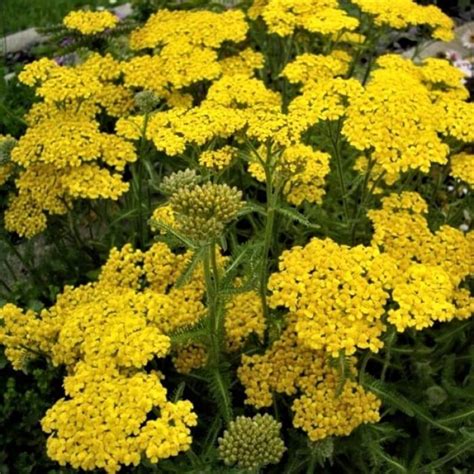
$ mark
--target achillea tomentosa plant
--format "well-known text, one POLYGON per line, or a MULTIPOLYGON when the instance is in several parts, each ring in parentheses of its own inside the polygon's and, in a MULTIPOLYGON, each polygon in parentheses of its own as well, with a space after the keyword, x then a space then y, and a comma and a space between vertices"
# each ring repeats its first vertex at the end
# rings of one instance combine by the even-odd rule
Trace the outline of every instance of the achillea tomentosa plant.
POLYGON ((385 51, 406 29, 416 27, 421 37, 450 40, 454 23, 434 6, 419 6, 411 0, 393 2, 317 0, 257 0, 251 4, 225 11, 160 9, 130 33, 121 50, 107 46, 106 31, 118 28, 118 19, 107 13, 73 12, 64 19, 64 27, 83 37, 77 65, 61 66, 46 57, 26 66, 18 79, 35 89, 38 100, 25 117, 28 127, 20 138, 1 137, 0 182, 12 190, 4 217, 5 229, 29 240, 53 224, 71 233, 79 251, 91 258, 89 270, 50 302, 45 295, 42 309, 22 308, 12 299, 0 309, 0 340, 14 369, 26 371, 38 357, 65 369, 64 396, 52 404, 42 420, 49 458, 77 469, 117 472, 121 468, 181 472, 231 472, 231 468, 273 472, 314 472, 317 464, 328 472, 431 472, 460 464, 472 447, 473 434, 469 427, 469 354, 463 353, 474 303, 468 287, 473 267, 473 233, 465 230, 473 175, 474 108, 463 83, 463 73, 442 59, 411 60, 385 51), (403 439, 419 430, 420 445, 407 447, 403 439), (104 51, 96 51, 95 36, 100 35, 104 51), (440 408, 439 420, 429 412, 440 408))

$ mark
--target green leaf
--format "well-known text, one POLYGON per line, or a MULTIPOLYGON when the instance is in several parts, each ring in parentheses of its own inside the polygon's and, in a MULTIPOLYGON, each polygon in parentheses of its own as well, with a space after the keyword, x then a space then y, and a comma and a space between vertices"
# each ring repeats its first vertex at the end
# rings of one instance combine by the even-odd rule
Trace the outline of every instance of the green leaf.
POLYGON ((380 446, 376 446, 374 450, 374 454, 379 457, 384 461, 386 465, 391 467, 395 472, 406 473, 408 472, 407 467, 402 464, 399 460, 393 457, 388 455, 380 446))
POLYGON ((465 453, 472 453, 474 446, 474 438, 469 438, 460 443, 456 443, 455 447, 445 455, 435 461, 424 466, 419 472, 420 474, 425 473, 431 473, 439 469, 447 463, 452 460, 457 458, 465 453))
POLYGON ((454 434, 454 430, 431 418, 431 416, 420 406, 409 400, 401 394, 393 390, 383 383, 368 376, 367 375, 364 381, 364 385, 377 395, 388 405, 398 409, 400 411, 411 417, 415 417, 420 419, 443 431, 454 434))
POLYGON ((474 420, 474 408, 465 411, 461 411, 453 414, 449 416, 438 420, 438 422, 444 425, 448 425, 452 424, 456 425, 462 423, 466 423, 469 419, 473 418, 474 420))
POLYGON ((322 226, 315 224, 311 223, 304 215, 297 210, 293 208, 285 207, 285 208, 279 206, 276 210, 277 212, 290 219, 299 223, 308 228, 315 229, 320 229, 322 226))
POLYGON ((187 284, 191 278, 196 268, 201 261, 204 253, 204 247, 200 247, 197 251, 193 253, 191 259, 184 270, 181 274, 176 281, 175 286, 176 288, 180 288, 187 284))
POLYGON ((225 274, 223 280, 223 285, 230 284, 235 277, 238 269, 241 263, 246 263, 254 259, 256 255, 260 254, 263 248, 263 242, 260 241, 256 242, 248 242, 243 245, 238 247, 233 257, 232 262, 226 269, 225 274))
POLYGON ((180 232, 161 221, 154 221, 154 225, 162 229, 173 236, 187 247, 193 250, 197 250, 199 247, 190 239, 180 232))
POLYGON ((190 327, 181 328, 167 335, 170 337, 172 346, 175 347, 179 347, 193 343, 197 342, 201 342, 206 340, 208 336, 208 330, 205 323, 205 320, 203 319, 195 325, 190 327))
POLYGON ((224 367, 223 364, 221 366, 208 370, 209 380, 209 388, 211 395, 215 401, 224 420, 227 424, 233 419, 232 408, 232 402, 230 389, 231 383, 231 376, 228 367, 224 367))
POLYGON ((241 217, 245 215, 250 214, 255 212, 260 214, 266 216, 266 211, 265 207, 259 204, 255 203, 248 203, 238 212, 237 217, 241 217))

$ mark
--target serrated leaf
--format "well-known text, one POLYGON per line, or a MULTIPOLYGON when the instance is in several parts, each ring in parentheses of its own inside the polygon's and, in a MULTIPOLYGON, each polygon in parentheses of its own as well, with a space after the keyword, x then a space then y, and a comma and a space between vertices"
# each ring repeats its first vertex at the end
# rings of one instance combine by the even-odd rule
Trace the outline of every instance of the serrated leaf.
POLYGON ((172 346, 177 347, 189 344, 195 342, 201 342, 208 337, 208 330, 205 324, 205 320, 202 320, 195 325, 190 327, 181 328, 167 335, 170 337, 172 346))
POLYGON ((366 376, 366 380, 364 381, 364 385, 377 395, 387 404, 395 408, 409 416, 418 418, 426 422, 439 429, 453 434, 456 431, 431 418, 424 408, 409 400, 401 394, 388 387, 387 384, 381 382, 370 377, 366 376))
POLYGON ((184 270, 180 275, 176 281, 175 286, 176 288, 180 288, 189 282, 197 266, 200 262, 202 258, 204 251, 203 247, 194 252, 189 262, 186 266, 184 270))
POLYGON ((308 228, 316 229, 320 229, 322 226, 315 224, 311 223, 302 213, 293 208, 284 207, 280 207, 275 210, 284 216, 301 224, 308 228))
POLYGON ((184 244, 189 248, 193 250, 197 250, 198 246, 190 239, 185 236, 185 235, 161 221, 156 220, 152 222, 155 224, 153 225, 155 225, 173 236, 179 241, 184 244))

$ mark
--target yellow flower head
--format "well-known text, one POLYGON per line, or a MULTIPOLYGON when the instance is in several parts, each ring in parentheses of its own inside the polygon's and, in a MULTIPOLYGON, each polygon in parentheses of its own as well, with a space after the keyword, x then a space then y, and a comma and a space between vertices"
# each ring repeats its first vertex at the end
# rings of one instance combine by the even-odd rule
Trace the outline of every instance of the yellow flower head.
POLYGON ((66 28, 80 33, 84 35, 94 35, 115 28, 119 20, 117 16, 111 12, 107 11, 99 11, 95 12, 89 11, 72 11, 63 19, 63 23, 66 28))

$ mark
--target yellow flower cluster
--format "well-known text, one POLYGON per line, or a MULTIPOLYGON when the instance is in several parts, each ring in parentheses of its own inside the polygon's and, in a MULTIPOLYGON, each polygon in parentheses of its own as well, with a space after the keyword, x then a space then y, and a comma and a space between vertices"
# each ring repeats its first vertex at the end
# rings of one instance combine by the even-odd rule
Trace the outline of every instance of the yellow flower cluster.
POLYGON ((472 143, 474 140, 474 103, 462 100, 457 96, 452 95, 444 97, 442 95, 435 104, 439 107, 436 111, 441 122, 441 130, 444 134, 466 143, 472 143))
POLYGON ((46 354, 50 352, 56 335, 56 326, 45 324, 44 321, 37 317, 34 311, 30 310, 25 312, 13 304, 7 304, 0 309, 0 342, 5 348, 5 355, 11 363, 15 370, 23 370, 29 362, 40 354, 46 354))
POLYGON ((463 152, 452 156, 450 160, 450 166, 451 170, 450 175, 465 182, 466 183, 474 187, 474 154, 463 152))
POLYGON ((159 225, 160 222, 170 227, 174 227, 176 225, 176 221, 174 213, 172 209, 171 205, 168 204, 163 206, 158 207, 154 210, 150 222, 150 226, 153 232, 160 230, 160 233, 164 233, 162 229, 161 231, 159 225))
MULTIPOLYGON (((424 172, 428 171, 431 163, 446 163, 449 148, 441 139, 439 135, 447 126, 440 114, 439 106, 436 102, 440 92, 435 90, 441 85, 456 90, 462 88, 459 76, 447 62, 442 60, 430 61, 425 65, 417 67, 410 61, 394 55, 386 55, 378 60, 379 69, 373 72, 371 79, 362 94, 352 97, 342 131, 351 144, 359 150, 370 150, 372 158, 380 171, 387 174, 388 181, 392 180, 402 172, 412 169, 419 169, 424 172)), ((457 126, 462 122, 456 121, 457 126)))
POLYGON ((92 117, 98 113, 97 105, 103 108, 111 115, 116 116, 127 113, 133 105, 133 97, 131 92, 116 83, 122 72, 122 67, 120 63, 112 58, 110 54, 103 56, 97 53, 91 53, 84 61, 73 67, 60 66, 55 61, 44 58, 27 65, 19 75, 20 81, 28 86, 36 88, 36 94, 42 98, 46 104, 35 105, 29 113, 29 122, 36 122, 41 117, 63 110, 65 105, 75 105, 75 112, 92 117), (39 112, 34 110, 40 106, 39 112))
POLYGON ((77 31, 84 35, 93 35, 115 28, 119 20, 117 16, 109 11, 105 10, 103 11, 72 11, 63 19, 63 23, 66 28, 70 30, 77 31))
POLYGON ((3 345, 17 355, 10 358, 15 367, 22 368, 21 360, 35 352, 47 353, 55 365, 63 364, 72 367, 79 361, 109 360, 121 367, 141 367, 155 356, 164 357, 169 350, 169 338, 163 335, 181 327, 195 324, 206 312, 203 304, 204 286, 202 271, 196 269, 194 277, 181 288, 169 288, 176 280, 190 257, 188 254, 176 255, 163 243, 157 243, 146 252, 134 251, 129 244, 119 250, 113 248, 97 282, 75 288, 66 287, 54 306, 35 315, 31 311, 26 314, 12 305, 7 305, 0 310, 4 323, 1 333, 3 345))
POLYGON ((252 8, 249 13, 252 17, 262 16, 267 26, 270 33, 274 33, 280 36, 288 36, 301 29, 312 33, 316 33, 324 35, 329 35, 347 30, 350 31, 356 29, 359 23, 357 19, 349 16, 345 11, 340 8, 337 0, 269 0, 265 2, 257 2, 252 8))
POLYGON ((200 81, 217 79, 221 71, 217 59, 217 55, 214 50, 206 48, 200 48, 187 44, 179 43, 175 45, 167 46, 157 55, 147 55, 135 56, 122 66, 125 76, 124 81, 126 86, 130 88, 139 88, 152 91, 161 97, 165 97, 170 89, 177 90, 200 81))
POLYGON ((362 95, 363 89, 359 81, 355 79, 344 79, 339 77, 333 78, 323 78, 323 81, 311 80, 305 84, 302 90, 302 94, 296 97, 289 105, 289 120, 296 120, 300 125, 303 131, 320 121, 337 120, 346 113, 348 100, 356 102, 358 97, 362 95))
POLYGON ((10 177, 14 169, 14 165, 12 163, 8 163, 6 164, 1 164, 0 167, 0 186, 1 186, 7 182, 7 181, 10 177))
MULTIPOLYGON (((276 183, 283 183, 285 197, 291 204, 300 205, 305 201, 312 203, 320 203, 324 195, 324 188, 325 178, 329 172, 329 163, 330 155, 320 151, 313 150, 311 146, 305 145, 301 143, 285 148, 282 154, 277 159, 274 176, 276 183)), ((249 172, 257 179, 261 181, 265 181, 265 175, 262 164, 258 161, 252 161, 249 166, 249 172)))
POLYGON ((265 329, 265 321, 260 296, 254 291, 246 291, 236 295, 226 304, 225 311, 225 322, 224 322, 226 342, 229 350, 233 351, 237 350, 243 346, 247 338, 253 333, 262 341, 265 329))
MULTIPOLYGON (((144 26, 132 32, 130 36, 130 45, 134 50, 152 49, 157 50, 154 55, 147 54, 135 57, 122 65, 125 76, 125 84, 129 87, 138 87, 155 92, 159 97, 166 97, 170 89, 175 91, 200 81, 213 80, 219 77, 227 65, 218 61, 217 51, 224 41, 240 42, 245 39, 248 26, 241 11, 235 10, 219 14, 207 11, 176 11, 160 10, 150 17, 144 26)), ((249 50, 236 57, 237 67, 241 67, 248 72, 261 64, 261 56, 249 50)))
POLYGON ((433 38, 444 41, 450 41, 454 36, 454 23, 452 19, 443 13, 440 9, 433 5, 425 6, 419 5, 412 0, 383 1, 377 0, 351 0, 351 2, 358 6, 362 12, 367 13, 374 16, 375 24, 379 26, 387 25, 396 29, 404 29, 412 26, 427 25, 433 29, 433 38))
POLYGON ((65 214, 73 199, 118 199, 130 186, 122 180, 122 172, 127 164, 137 159, 133 144, 116 135, 102 132, 95 116, 103 109, 111 115, 120 115, 130 108, 132 98, 129 92, 112 83, 120 74, 120 66, 111 57, 92 54, 85 62, 76 67, 62 67, 47 59, 42 59, 25 67, 19 77, 23 83, 36 87, 36 92, 44 101, 33 106, 27 118, 30 126, 18 142, 11 155, 12 162, 20 166, 22 170, 15 182, 18 194, 12 198, 5 216, 6 228, 23 236, 30 237, 42 231, 47 223, 46 214, 65 214))
POLYGON ((272 275, 269 281, 269 289, 273 292, 270 299, 270 306, 285 306, 298 318, 295 327, 302 344, 313 349, 326 351, 336 357, 342 349, 347 354, 353 354, 357 348, 366 349, 377 352, 382 345, 380 337, 386 327, 381 319, 389 296, 388 287, 395 265, 391 259, 383 256, 374 248, 359 246, 352 248, 340 245, 330 240, 313 239, 304 248, 294 247, 282 254, 279 266, 279 272, 272 275))
POLYGON ((372 244, 384 249, 385 254, 396 260, 399 270, 393 281, 393 300, 397 302, 399 308, 388 311, 388 320, 401 331, 408 327, 424 328, 432 325, 434 321, 446 321, 456 318, 467 318, 473 315, 474 299, 469 296, 469 291, 459 286, 474 270, 474 232, 466 234, 449 226, 444 226, 432 233, 423 214, 427 212, 426 202, 416 193, 406 192, 399 195, 392 195, 383 199, 383 209, 369 211, 368 215, 375 227, 372 244))
POLYGON ((0 309, 0 341, 6 348, 6 354, 16 369, 23 369, 32 355, 45 354, 56 365, 65 364, 69 373, 64 382, 66 397, 58 401, 47 413, 42 422, 43 428, 50 436, 48 440, 48 455, 62 464, 84 469, 104 468, 108 472, 116 472, 121 465, 139 464, 142 454, 154 462, 189 448, 191 441, 189 427, 197 424, 190 402, 169 403, 166 399, 166 390, 161 384, 162 375, 143 371, 144 366, 155 357, 164 358, 170 350, 170 339, 166 334, 178 328, 196 323, 206 312, 203 304, 204 286, 202 271, 197 269, 187 284, 179 288, 170 288, 179 276, 190 256, 173 254, 164 243, 156 243, 146 252, 134 251, 130 245, 112 251, 97 282, 74 288, 66 287, 53 306, 36 314, 30 310, 25 314, 17 306, 7 305, 0 309), (158 416, 151 421, 147 416, 154 410, 158 416))
POLYGON ((223 147, 216 150, 207 150, 201 153, 199 159, 199 163, 203 166, 208 168, 217 170, 221 170, 230 165, 232 161, 237 155, 238 150, 234 147, 228 145, 223 147))
MULTIPOLYGON (((229 136, 244 125, 243 119, 236 113, 230 109, 219 107, 214 108, 201 106, 187 110, 179 109, 173 109, 163 112, 158 112, 150 118, 146 133, 147 138, 152 140, 157 149, 163 151, 170 156, 175 156, 184 152, 189 142, 201 146, 202 146, 216 136, 229 136)), ((128 138, 138 138, 136 127, 137 119, 133 117, 120 119, 117 123, 117 133, 128 138)))
POLYGON ((19 75, 19 80, 23 83, 32 87, 36 87, 36 93, 47 102, 60 102, 68 100, 70 101, 90 98, 99 93, 101 87, 101 83, 99 79, 93 72, 83 67, 74 68, 61 66, 51 59, 44 58, 27 65, 19 75))
POLYGON ((427 203, 415 192, 405 192, 400 195, 394 194, 383 199, 382 209, 369 211, 368 215, 374 226, 372 244, 383 248, 385 253, 393 257, 402 273, 405 273, 414 261, 424 265, 439 267, 449 275, 453 285, 458 286, 474 269, 473 247, 474 243, 474 231, 466 234, 459 230, 446 225, 440 227, 436 232, 432 233, 424 216, 427 211, 427 203))
POLYGON ((67 398, 63 398, 48 410, 41 423, 44 431, 50 434, 47 443, 47 455, 62 465, 70 464, 75 469, 93 470, 100 467, 108 473, 118 472, 121 465, 139 465, 143 453, 152 462, 174 456, 188 449, 191 444, 190 427, 196 424, 196 416, 192 411, 192 405, 189 401, 167 402, 166 391, 159 380, 163 377, 158 373, 147 374, 142 372, 123 374, 112 366, 93 367, 80 363, 73 374, 65 378, 64 385, 67 398), (148 419, 148 414, 154 410, 160 414, 156 420, 148 419))
POLYGON ((263 68, 264 64, 264 55, 250 48, 246 48, 237 55, 227 57, 219 61, 221 68, 222 74, 230 76, 237 75, 245 75, 252 78, 255 74, 255 70, 263 68))
POLYGON ((9 136, 0 135, 0 186, 7 182, 12 175, 14 170, 14 165, 11 161, 11 153, 13 149, 16 144, 16 140, 9 136))
POLYGON ((393 291, 393 299, 398 303, 399 309, 390 309, 388 313, 388 319, 400 332, 409 327, 414 327, 419 330, 432 325, 434 321, 448 321, 454 318, 456 308, 452 302, 453 296, 453 285, 448 275, 442 268, 435 266, 412 264, 403 277, 403 281, 396 284, 393 291))
POLYGON ((208 358, 208 354, 207 350, 204 346, 196 344, 191 344, 177 349, 174 354, 172 360, 177 372, 183 374, 189 374, 193 370, 201 368, 207 364, 208 358))
MULTIPOLYGON (((261 113, 279 113, 281 100, 279 94, 266 88, 262 81, 243 75, 234 76, 224 76, 210 86, 206 99, 198 106, 189 109, 177 108, 155 113, 150 117, 146 133, 147 138, 153 141, 155 147, 171 156, 179 155, 185 151, 188 144, 203 146, 216 137, 226 138, 241 131, 248 122, 247 135, 252 138, 261 138, 261 129, 268 133, 273 132, 261 117, 261 113)), ((117 123, 117 133, 127 138, 135 139, 139 138, 140 125, 142 118, 133 116, 120 119, 117 123)))
MULTIPOLYGON (((373 394, 365 392, 362 387, 352 380, 346 381, 339 395, 338 390, 339 375, 324 352, 312 350, 302 345, 295 329, 295 317, 290 315, 289 324, 280 337, 263 355, 243 356, 241 366, 237 372, 244 387, 247 398, 246 402, 258 408, 272 406, 272 392, 300 396, 293 401, 292 408, 294 413, 293 426, 302 428, 313 442, 333 435, 342 436, 348 435, 360 424, 378 421, 380 402, 373 394)), ((352 376, 356 374, 353 360, 350 360, 352 376)))
POLYGON ((296 83, 300 82, 305 83, 311 80, 316 81, 321 81, 346 74, 348 70, 349 63, 351 59, 350 55, 346 51, 340 50, 335 50, 329 55, 321 55, 305 53, 297 56, 294 61, 290 62, 283 70, 282 75, 288 79, 290 83, 296 83))
POLYGON ((216 13, 204 10, 198 11, 169 11, 163 8, 151 16, 144 26, 132 32, 130 36, 130 45, 134 50, 150 49, 172 45, 183 41, 193 46, 218 49, 224 41, 240 42, 245 40, 248 28, 242 11, 232 10, 222 13, 216 13))
POLYGON ((269 289, 273 292, 269 301, 272 307, 284 306, 296 317, 295 328, 301 344, 313 349, 326 351, 335 357, 342 350, 351 355, 359 348, 377 352, 382 346, 381 336, 386 328, 384 317, 400 332, 411 326, 420 329, 431 326, 434 322, 469 317, 474 301, 459 284, 474 270, 473 233, 464 234, 458 230, 445 225, 432 234, 422 213, 426 212, 426 204, 415 192, 385 197, 383 209, 368 212, 375 229, 371 247, 358 246, 352 248, 327 240, 313 239, 304 247, 295 247, 282 253, 278 271, 269 278, 269 289), (386 307, 391 300, 397 306, 387 312, 386 307))

